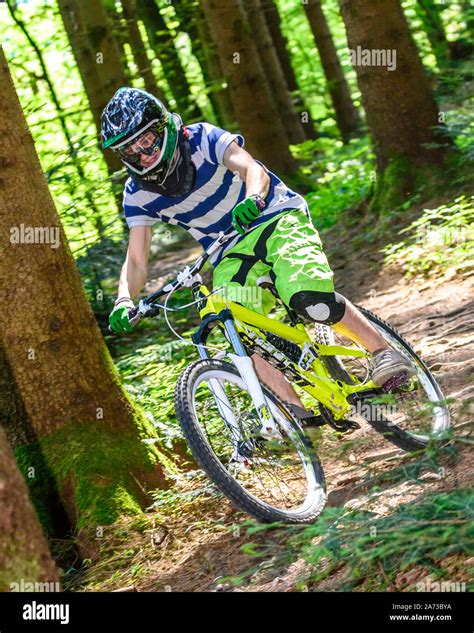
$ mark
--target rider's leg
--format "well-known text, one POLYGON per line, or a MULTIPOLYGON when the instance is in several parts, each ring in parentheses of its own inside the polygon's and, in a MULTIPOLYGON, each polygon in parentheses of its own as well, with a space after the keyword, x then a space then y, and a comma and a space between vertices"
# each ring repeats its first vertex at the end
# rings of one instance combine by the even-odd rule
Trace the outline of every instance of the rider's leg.
POLYGON ((260 380, 279 396, 284 402, 291 403, 304 408, 304 406, 291 384, 286 381, 284 375, 277 369, 272 366, 262 358, 256 354, 253 354, 252 357, 256 372, 260 380))
POLYGON ((341 320, 331 326, 337 333, 344 336, 361 345, 368 351, 372 353, 378 350, 390 348, 388 343, 361 312, 345 297, 345 310, 344 315, 341 320))
POLYGON ((330 267, 317 230, 307 216, 301 211, 294 211, 283 216, 268 239, 266 245, 265 259, 272 265, 276 288, 283 301, 302 316, 332 327, 337 332, 360 344, 373 354, 374 369, 372 376, 375 384, 383 385, 389 378, 402 372, 413 373, 413 366, 400 352, 392 348, 389 344, 356 307, 334 290, 333 273, 330 267))

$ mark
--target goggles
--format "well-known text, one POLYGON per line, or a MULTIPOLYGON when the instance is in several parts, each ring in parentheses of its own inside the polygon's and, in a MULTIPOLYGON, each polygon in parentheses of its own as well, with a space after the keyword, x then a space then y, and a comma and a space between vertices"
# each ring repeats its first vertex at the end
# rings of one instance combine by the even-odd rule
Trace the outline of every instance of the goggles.
POLYGON ((112 148, 119 156, 121 160, 135 172, 139 174, 144 174, 158 166, 162 160, 166 144, 168 131, 165 126, 163 130, 163 121, 155 119, 126 140, 112 148))

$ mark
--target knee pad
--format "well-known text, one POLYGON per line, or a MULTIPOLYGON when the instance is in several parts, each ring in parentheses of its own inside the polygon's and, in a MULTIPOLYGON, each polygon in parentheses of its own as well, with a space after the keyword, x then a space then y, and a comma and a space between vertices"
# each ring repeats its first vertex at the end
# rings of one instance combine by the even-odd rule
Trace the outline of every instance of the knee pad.
POLYGON ((322 324, 331 325, 338 323, 343 318, 345 311, 345 300, 343 296, 336 292, 300 291, 291 296, 290 303, 290 307, 301 316, 305 317, 322 324))

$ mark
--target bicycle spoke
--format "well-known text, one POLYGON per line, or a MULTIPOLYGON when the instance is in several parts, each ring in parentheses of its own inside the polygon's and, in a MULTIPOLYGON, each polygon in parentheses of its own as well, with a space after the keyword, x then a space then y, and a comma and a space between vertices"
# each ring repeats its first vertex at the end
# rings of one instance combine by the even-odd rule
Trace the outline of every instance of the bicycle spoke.
POLYGON ((210 446, 221 462, 237 481, 250 493, 275 507, 294 508, 304 502, 308 486, 304 462, 287 431, 279 424, 283 440, 265 440, 260 434, 261 424, 251 399, 247 392, 228 381, 218 380, 228 400, 212 391, 208 381, 201 382, 195 396, 195 411, 202 429, 206 436, 210 446), (229 411, 229 405, 237 423, 239 432, 222 419, 221 411, 229 411), (232 461, 231 457, 236 457, 237 461, 232 461))

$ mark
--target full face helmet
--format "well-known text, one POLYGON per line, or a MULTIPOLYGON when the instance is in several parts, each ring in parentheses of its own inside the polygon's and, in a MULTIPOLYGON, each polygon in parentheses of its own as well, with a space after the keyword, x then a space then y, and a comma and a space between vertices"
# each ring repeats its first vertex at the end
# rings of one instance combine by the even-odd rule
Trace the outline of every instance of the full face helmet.
POLYGON ((102 140, 104 148, 109 148, 116 152, 129 171, 141 178, 152 179, 159 185, 163 184, 176 160, 179 128, 182 123, 178 115, 169 112, 161 101, 144 90, 124 86, 118 90, 106 106, 101 117, 102 140))

